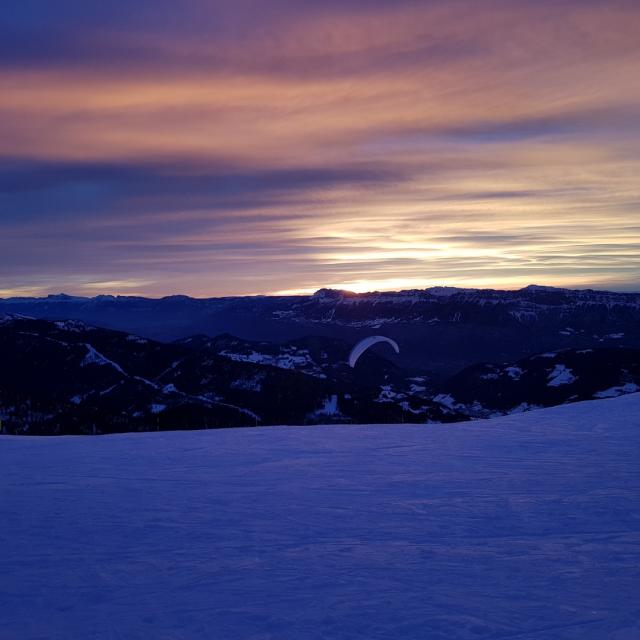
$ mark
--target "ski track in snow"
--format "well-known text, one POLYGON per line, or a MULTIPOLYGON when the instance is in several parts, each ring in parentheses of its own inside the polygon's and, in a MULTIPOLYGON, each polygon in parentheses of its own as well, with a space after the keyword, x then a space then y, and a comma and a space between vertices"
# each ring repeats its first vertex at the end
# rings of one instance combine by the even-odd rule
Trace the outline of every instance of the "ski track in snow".
POLYGON ((1 437, 0 638, 63 640, 161 639, 252 640, 396 640, 632 640, 640 636, 640 393, 613 399, 574 404, 485 421, 452 425, 284 427, 86 437, 1 437))
POLYGON ((81 365, 82 366, 86 366, 90 364, 94 364, 111 366, 124 376, 127 376, 124 370, 115 362, 109 359, 99 352, 90 344, 84 342, 84 345, 87 349, 87 353, 81 365))

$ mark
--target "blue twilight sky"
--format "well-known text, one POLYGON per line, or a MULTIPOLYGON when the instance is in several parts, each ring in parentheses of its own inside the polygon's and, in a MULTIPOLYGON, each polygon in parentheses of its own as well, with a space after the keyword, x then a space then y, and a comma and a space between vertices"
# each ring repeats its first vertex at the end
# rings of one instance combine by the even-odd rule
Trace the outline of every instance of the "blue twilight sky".
POLYGON ((447 285, 517 287, 530 283, 640 290, 640 3, 622 0, 393 0, 265 1, 249 0, 110 0, 6 0, 0 15, 0 296, 54 292, 217 295, 312 290, 325 286, 365 290, 447 285))

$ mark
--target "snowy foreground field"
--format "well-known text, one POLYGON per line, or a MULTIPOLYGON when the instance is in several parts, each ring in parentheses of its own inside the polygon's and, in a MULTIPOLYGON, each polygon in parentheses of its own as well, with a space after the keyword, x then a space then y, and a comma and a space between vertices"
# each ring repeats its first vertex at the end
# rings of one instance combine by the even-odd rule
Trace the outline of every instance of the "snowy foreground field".
POLYGON ((0 438, 0 636, 1 640, 324 639, 410 639, 633 640, 640 638, 640 393, 614 399, 581 403, 485 421, 455 425, 433 425, 293 427, 60 438, 0 438))

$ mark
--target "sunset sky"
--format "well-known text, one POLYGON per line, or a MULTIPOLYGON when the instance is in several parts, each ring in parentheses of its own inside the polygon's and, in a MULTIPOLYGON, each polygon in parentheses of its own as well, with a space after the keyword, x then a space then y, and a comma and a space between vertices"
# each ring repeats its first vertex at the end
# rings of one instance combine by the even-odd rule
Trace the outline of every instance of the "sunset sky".
POLYGON ((55 293, 164 295, 178 293, 200 296, 308 291, 323 287, 371 290, 449 285, 517 288, 530 283, 640 291, 640 2, 616 0, 392 0, 4 0, 0 17, 0 296, 55 293))

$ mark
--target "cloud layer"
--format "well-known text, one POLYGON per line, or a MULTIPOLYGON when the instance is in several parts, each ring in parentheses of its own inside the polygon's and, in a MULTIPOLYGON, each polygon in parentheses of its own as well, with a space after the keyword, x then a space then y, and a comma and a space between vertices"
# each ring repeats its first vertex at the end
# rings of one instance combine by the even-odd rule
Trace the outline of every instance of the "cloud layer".
POLYGON ((217 2, 152 0, 99 2, 91 0, 11 0, 0 21, 0 295, 53 291, 212 295, 310 290, 324 286, 370 289, 450 284, 507 287, 535 283, 640 289, 640 84, 636 78, 640 62, 640 6, 628 1, 365 1, 242 0, 217 2))

